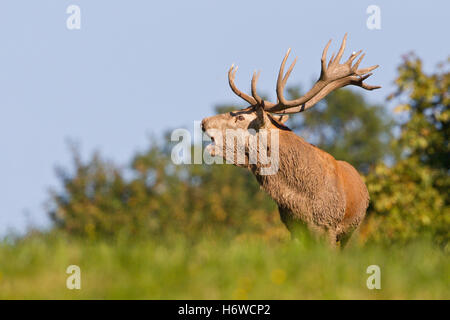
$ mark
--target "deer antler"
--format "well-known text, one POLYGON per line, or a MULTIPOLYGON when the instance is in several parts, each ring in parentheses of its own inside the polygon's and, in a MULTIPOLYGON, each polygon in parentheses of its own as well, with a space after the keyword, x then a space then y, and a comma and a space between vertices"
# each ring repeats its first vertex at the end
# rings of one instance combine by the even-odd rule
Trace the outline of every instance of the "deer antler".
POLYGON ((311 99, 304 103, 299 105, 287 108, 279 109, 274 108, 266 111, 279 114, 291 114, 301 112, 312 107, 313 106, 331 92, 339 88, 343 87, 347 85, 354 85, 359 86, 367 90, 372 90, 380 88, 380 86, 370 86, 362 82, 373 74, 371 73, 361 76, 349 76, 335 81, 326 86, 315 95, 311 99), (274 110, 280 110, 278 111, 272 111, 274 110))
POLYGON ((234 81, 238 66, 235 67, 233 63, 232 65, 228 72, 228 76, 229 84, 233 92, 247 102, 252 105, 256 105, 257 103, 255 99, 242 92, 235 86, 234 81))
POLYGON ((353 61, 359 56, 362 51, 352 53, 347 61, 342 64, 340 62, 346 46, 347 34, 345 34, 340 48, 336 56, 332 55, 330 61, 326 65, 327 53, 332 40, 328 42, 323 51, 321 59, 321 70, 320 77, 311 89, 306 94, 299 98, 294 100, 286 100, 283 93, 287 81, 295 65, 297 58, 293 62, 286 73, 284 74, 285 65, 290 53, 290 48, 287 52, 281 64, 277 80, 276 92, 277 92, 278 103, 276 104, 267 101, 263 101, 256 91, 256 86, 259 76, 259 72, 253 74, 252 81, 252 97, 248 96, 237 89, 234 84, 235 69, 233 73, 233 65, 229 72, 229 80, 232 90, 239 96, 252 105, 263 104, 266 111, 274 113, 295 113, 304 111, 314 105, 332 91, 347 85, 356 85, 368 90, 380 88, 380 86, 371 86, 362 82, 372 74, 368 73, 378 67, 377 65, 362 69, 358 68, 365 54, 360 56, 356 63, 352 65, 353 61))

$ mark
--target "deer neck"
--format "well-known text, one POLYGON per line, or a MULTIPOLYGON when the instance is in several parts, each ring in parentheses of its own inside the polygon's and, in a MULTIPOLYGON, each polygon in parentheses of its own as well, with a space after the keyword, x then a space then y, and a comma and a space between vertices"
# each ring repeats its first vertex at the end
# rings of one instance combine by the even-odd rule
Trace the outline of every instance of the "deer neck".
POLYGON ((279 138, 278 159, 274 159, 278 162, 278 170, 273 174, 262 174, 262 165, 258 164, 253 165, 249 168, 252 172, 263 189, 278 203, 285 203, 287 199, 304 195, 313 195, 317 188, 320 178, 313 173, 318 171, 318 149, 290 131, 280 131, 279 138))

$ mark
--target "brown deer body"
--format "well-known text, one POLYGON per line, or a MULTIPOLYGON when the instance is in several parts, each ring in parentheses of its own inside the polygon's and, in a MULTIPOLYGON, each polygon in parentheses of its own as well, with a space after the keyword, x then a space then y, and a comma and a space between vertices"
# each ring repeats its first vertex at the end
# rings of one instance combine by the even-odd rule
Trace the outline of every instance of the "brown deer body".
POLYGON ((380 88, 362 83, 377 66, 358 70, 362 57, 352 66, 352 62, 360 52, 352 54, 346 63, 340 64, 346 41, 346 35, 335 59, 331 58, 327 67, 325 63, 327 50, 330 42, 326 46, 322 56, 322 71, 319 79, 311 90, 299 99, 288 101, 283 96, 284 87, 295 61, 284 75, 284 67, 290 51, 286 55, 281 65, 277 83, 278 104, 262 100, 256 92, 256 85, 259 74, 254 74, 252 81, 252 97, 238 90, 234 84, 236 69, 232 66, 229 72, 229 80, 232 90, 252 106, 244 109, 207 118, 202 121, 202 129, 212 138, 213 144, 208 147, 211 154, 230 160, 227 152, 232 151, 231 161, 237 165, 249 169, 255 176, 261 186, 278 205, 281 219, 292 233, 300 226, 304 225, 314 233, 325 236, 333 247, 338 241, 343 246, 364 218, 369 201, 368 191, 358 172, 348 163, 334 159, 331 155, 310 144, 295 134, 282 123, 286 116, 276 116, 272 114, 285 114, 301 112, 311 107, 330 92, 342 86, 353 84, 369 90, 380 88), (250 155, 254 150, 258 155, 265 152, 278 155, 272 159, 271 167, 275 164, 277 170, 269 174, 263 174, 263 168, 267 168, 267 163, 252 160, 250 155), (230 144, 226 137, 230 130, 238 130, 237 143, 230 144), (244 150, 244 162, 237 161, 238 150, 244 150), (249 142, 255 139, 266 143, 253 145, 249 142), (278 139, 263 139, 262 134, 278 139))
POLYGON ((359 174, 352 166, 345 162, 336 160, 329 154, 308 143, 290 131, 282 131, 279 135, 279 168, 277 173, 273 175, 258 175, 257 170, 252 170, 261 186, 274 200, 278 205, 281 218, 290 231, 294 232, 298 224, 304 224, 315 233, 324 234, 333 245, 337 240, 344 244, 353 231, 360 223, 364 217, 368 204, 369 196, 366 188, 359 174))

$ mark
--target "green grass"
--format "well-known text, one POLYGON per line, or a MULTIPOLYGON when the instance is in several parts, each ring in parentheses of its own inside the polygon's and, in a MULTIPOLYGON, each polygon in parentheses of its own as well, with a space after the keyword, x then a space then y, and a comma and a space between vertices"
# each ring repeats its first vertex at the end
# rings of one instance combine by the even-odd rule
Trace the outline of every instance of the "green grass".
POLYGON ((448 254, 429 245, 421 244, 387 248, 371 246, 350 248, 342 252, 334 251, 319 245, 307 245, 290 241, 243 240, 239 241, 203 240, 196 242, 189 242, 182 239, 138 241, 94 242, 69 240, 60 235, 30 237, 12 244, 6 242, 0 243, 0 299, 313 299, 450 299, 450 262, 448 254), (72 263, 81 267, 81 290, 67 290, 65 269, 72 263), (366 268, 373 263, 381 267, 381 290, 369 290, 366 286, 366 268))

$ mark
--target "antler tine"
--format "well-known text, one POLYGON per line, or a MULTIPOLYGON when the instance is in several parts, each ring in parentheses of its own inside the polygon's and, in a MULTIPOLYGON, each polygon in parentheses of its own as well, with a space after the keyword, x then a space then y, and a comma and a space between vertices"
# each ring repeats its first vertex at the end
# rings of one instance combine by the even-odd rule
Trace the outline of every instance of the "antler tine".
POLYGON ((365 57, 365 53, 364 52, 353 66, 352 69, 356 71, 358 69, 359 65, 364 57, 365 57))
POLYGON ((328 67, 327 67, 328 69, 331 65, 333 61, 335 54, 334 52, 333 52, 330 59, 328 63, 328 67))
POLYGON ((373 70, 379 67, 379 65, 375 65, 367 68, 356 70, 356 74, 361 76, 372 71, 373 70))
POLYGON ((350 55, 349 59, 345 62, 346 64, 351 65, 354 60, 362 51, 362 50, 357 51, 359 52, 354 52, 350 55))
POLYGON ((296 57, 290 66, 287 72, 286 73, 283 78, 283 87, 285 87, 285 85, 294 67, 296 63, 298 58, 296 57))
MULTIPOLYGON (((358 78, 356 77, 352 77, 350 80, 351 84, 359 86, 365 89, 370 91, 372 90, 381 88, 381 86, 376 86, 365 84, 363 81, 372 75, 374 74, 372 73, 368 73, 358 78)), ((375 66, 378 67, 378 66, 379 65, 375 66)), ((368 67, 367 69, 369 69, 368 67)))
POLYGON ((322 53, 321 62, 321 74, 320 78, 322 78, 322 76, 326 70, 327 69, 326 62, 327 55, 328 49, 332 41, 331 39, 330 39, 324 49, 322 53))
POLYGON ((341 59, 345 49, 346 45, 347 37, 347 33, 345 33, 342 43, 337 55, 336 56, 335 61, 334 59, 333 64, 339 64, 340 60, 341 59))
POLYGON ((251 90, 253 98, 255 99, 258 104, 262 104, 263 100, 261 98, 257 93, 256 88, 257 82, 259 78, 260 74, 260 71, 256 72, 256 70, 253 74, 251 84, 251 90))
POLYGON ((228 76, 229 84, 233 92, 238 96, 250 104, 253 105, 257 104, 257 101, 253 98, 242 92, 236 87, 234 81, 235 77, 238 67, 235 68, 233 63, 228 72, 228 76))
MULTIPOLYGON (((373 70, 379 67, 379 65, 375 65, 367 68, 357 70, 361 62, 365 55, 366 54, 362 54, 360 58, 357 61, 351 68, 354 73, 361 76, 372 71, 373 70)), ((346 63, 349 63, 351 66, 351 62, 355 59, 357 55, 363 51, 361 50, 356 53, 350 57, 346 63)))
POLYGON ((283 75, 284 75, 284 69, 285 65, 290 53, 291 49, 292 48, 289 48, 286 53, 285 56, 282 61, 279 71, 277 80, 277 84, 276 88, 277 98, 279 102, 279 103, 283 103, 285 101, 284 98, 283 94, 284 86, 285 83, 283 75))

